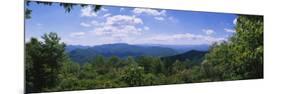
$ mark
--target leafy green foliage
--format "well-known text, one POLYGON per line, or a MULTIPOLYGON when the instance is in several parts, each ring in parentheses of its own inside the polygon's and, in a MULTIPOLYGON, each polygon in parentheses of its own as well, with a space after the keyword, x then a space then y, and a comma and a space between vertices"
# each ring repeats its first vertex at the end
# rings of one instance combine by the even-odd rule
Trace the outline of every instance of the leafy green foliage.
POLYGON ((263 78, 263 18, 262 16, 258 16, 240 15, 237 21, 236 30, 236 31, 235 35, 231 38, 229 42, 225 42, 220 44, 215 44, 208 54, 206 56, 206 63, 211 63, 209 64, 213 66, 216 73, 216 76, 222 80, 248 79, 263 78))
POLYGON ((41 38, 45 40, 42 42, 34 38, 32 38, 30 42, 26 44, 26 72, 28 76, 27 77, 27 91, 29 91, 38 92, 43 90, 46 88, 50 88, 56 86, 56 83, 59 82, 59 77, 58 75, 62 67, 62 62, 64 61, 66 54, 65 56, 64 49, 65 45, 63 43, 59 43, 60 38, 54 33, 48 33, 50 34, 46 34, 41 38))
POLYGON ((144 78, 145 74, 144 76, 144 71, 143 67, 140 67, 136 65, 132 65, 130 66, 126 69, 123 78, 122 76, 122 81, 123 81, 129 86, 139 86, 144 85, 144 78))

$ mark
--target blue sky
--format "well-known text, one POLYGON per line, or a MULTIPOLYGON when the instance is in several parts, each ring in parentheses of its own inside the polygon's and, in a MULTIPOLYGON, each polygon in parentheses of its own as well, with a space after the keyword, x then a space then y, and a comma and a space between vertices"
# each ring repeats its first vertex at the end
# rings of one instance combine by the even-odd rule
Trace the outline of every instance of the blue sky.
POLYGON ((70 13, 66 13, 64 9, 56 3, 51 6, 33 3, 29 4, 28 8, 32 9, 32 18, 25 21, 26 30, 25 31, 26 41, 29 41, 30 37, 40 38, 44 33, 55 32, 61 37, 62 41, 69 45, 86 45, 90 46, 97 45, 115 43, 142 44, 152 44, 175 45, 191 45, 210 44, 227 40, 232 35, 235 33, 234 27, 235 27, 237 15, 233 14, 214 13, 206 12, 181 11, 173 10, 167 10, 143 8, 116 7, 112 6, 102 6, 102 9, 97 12, 92 11, 92 7, 85 7, 75 6, 70 13))

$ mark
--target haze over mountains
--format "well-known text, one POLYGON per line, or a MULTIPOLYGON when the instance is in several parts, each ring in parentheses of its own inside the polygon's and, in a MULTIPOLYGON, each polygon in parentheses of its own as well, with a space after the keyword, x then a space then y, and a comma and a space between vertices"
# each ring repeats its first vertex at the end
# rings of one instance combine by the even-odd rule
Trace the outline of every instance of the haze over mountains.
POLYGON ((202 51, 207 51, 209 47, 210 46, 206 44, 196 45, 169 45, 155 44, 144 44, 139 46, 156 46, 161 47, 170 48, 178 52, 178 53, 182 53, 193 50, 202 51))
POLYGON ((99 55, 101 55, 105 57, 118 56, 116 57, 124 58, 130 56, 134 57, 145 56, 150 56, 163 57, 172 56, 180 54, 186 54, 186 52, 193 51, 207 51, 209 46, 207 45, 183 45, 179 46, 175 45, 157 45, 155 44, 151 45, 145 44, 147 45, 135 45, 123 43, 118 43, 114 44, 108 44, 93 46, 70 45, 68 45, 66 46, 66 50, 70 57, 73 61, 81 63, 85 63, 86 61, 95 57, 99 55))
POLYGON ((77 49, 85 49, 93 47, 102 46, 119 45, 117 44, 121 45, 119 44, 130 45, 138 46, 147 47, 159 47, 170 48, 178 52, 178 53, 182 53, 193 50, 202 51, 207 51, 209 47, 210 46, 205 44, 199 45, 170 45, 154 44, 132 44, 120 43, 116 43, 114 44, 106 44, 94 46, 90 46, 74 45, 67 45, 65 49, 66 49, 67 52, 70 52, 77 49))

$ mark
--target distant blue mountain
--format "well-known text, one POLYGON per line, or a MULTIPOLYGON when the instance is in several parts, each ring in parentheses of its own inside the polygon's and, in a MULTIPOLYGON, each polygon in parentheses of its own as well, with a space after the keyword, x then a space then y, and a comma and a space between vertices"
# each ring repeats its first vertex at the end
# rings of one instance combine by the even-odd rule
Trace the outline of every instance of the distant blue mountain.
POLYGON ((198 45, 168 45, 154 44, 145 44, 140 46, 155 46, 169 48, 176 50, 178 53, 182 53, 187 52, 192 50, 201 51, 208 51, 209 47, 210 46, 206 44, 198 45))
POLYGON ((67 52, 70 52, 77 49, 86 49, 91 47, 92 46, 88 46, 76 45, 67 45, 65 48, 66 53, 67 52))
POLYGON ((141 56, 158 56, 158 57, 175 55, 179 53, 173 49, 167 47, 151 46, 145 46, 133 45, 122 43, 118 43, 116 44, 109 44, 101 45, 90 47, 80 47, 82 46, 77 47, 73 47, 73 44, 72 47, 65 47, 67 48, 69 52, 68 52, 71 59, 76 62, 82 63, 92 58, 98 56, 96 55, 101 55, 106 57, 115 56, 122 58, 130 56, 134 57, 141 56), (77 49, 72 49, 75 48, 77 49))

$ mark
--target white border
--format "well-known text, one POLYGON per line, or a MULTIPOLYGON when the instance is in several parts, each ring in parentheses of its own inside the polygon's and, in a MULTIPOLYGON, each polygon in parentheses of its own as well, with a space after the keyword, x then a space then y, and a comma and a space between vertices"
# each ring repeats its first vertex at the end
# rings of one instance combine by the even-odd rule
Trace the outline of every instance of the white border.
MULTIPOLYGON (((272 94, 272 93, 281 94, 279 90, 280 88, 281 71, 280 55, 281 51, 280 40, 280 11, 280 3, 276 0, 47 0, 50 1, 59 1, 77 3, 97 4, 106 5, 131 6, 136 7, 164 8, 167 9, 193 10, 198 11, 219 12, 230 13, 255 14, 264 15, 265 21, 265 29, 264 33, 265 51, 265 79, 257 80, 244 80, 238 81, 218 82, 200 83, 192 84, 170 85, 157 86, 124 88, 114 89, 87 90, 81 91, 57 92, 53 94, 126 94, 186 94, 190 93, 201 94, 250 94, 263 94, 267 93, 272 94)), ((0 78, 0 89, 1 94, 16 94, 23 93, 23 47, 24 43, 23 38, 24 33, 23 30, 24 20, 23 13, 23 0, 5 0, 1 2, 0 9, 1 13, 0 18, 1 25, 0 36, 0 57, 1 61, 0 70, 1 77, 0 78)))
POLYGON ((145 7, 154 8, 169 9, 184 10, 203 11, 217 12, 224 13, 232 13, 247 14, 251 14, 262 15, 264 12, 264 8, 260 7, 263 3, 260 2, 263 0, 234 0, 236 1, 228 0, 164 0, 166 1, 160 0, 32 0, 35 1, 53 1, 57 2, 76 3, 92 4, 107 5, 123 6, 134 7, 145 7), (250 6, 252 7, 249 7, 249 3, 251 3, 247 1, 255 2, 250 6))

